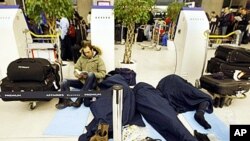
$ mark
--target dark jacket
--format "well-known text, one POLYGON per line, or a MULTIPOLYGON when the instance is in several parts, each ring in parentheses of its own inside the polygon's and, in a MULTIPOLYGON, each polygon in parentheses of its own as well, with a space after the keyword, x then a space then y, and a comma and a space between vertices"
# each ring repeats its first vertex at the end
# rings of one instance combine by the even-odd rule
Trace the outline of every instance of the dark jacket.
POLYGON ((102 91, 107 91, 107 93, 98 98, 98 99, 89 106, 94 117, 94 118, 86 128, 87 128, 87 133, 83 134, 79 137, 79 141, 88 141, 91 136, 93 135, 97 128, 99 122, 104 122, 109 124, 109 136, 111 139, 112 135, 113 128, 112 111, 112 88, 115 84, 119 84, 123 86, 123 100, 122 125, 126 125, 128 124, 141 126, 145 126, 142 119, 141 115, 135 111, 135 98, 134 94, 132 90, 128 85, 126 81, 121 75, 117 74, 112 76, 108 77, 101 82, 98 86, 102 91))
POLYGON ((153 87, 153 86, 143 82, 140 82, 135 86, 133 90, 134 90, 136 99, 136 110, 138 110, 143 116, 150 125, 163 137, 168 141, 197 141, 197 139, 193 136, 190 133, 184 126, 180 121, 177 116, 177 114, 173 107, 168 103, 170 103, 166 98, 162 97, 162 94, 160 90, 153 87))
POLYGON ((190 83, 185 80, 179 76, 175 75, 169 75, 160 80, 160 81, 157 86, 157 89, 159 89, 163 95, 163 97, 167 99, 172 107, 174 108, 176 112, 181 113, 185 112, 190 111, 196 110, 199 104, 200 103, 206 101, 210 102, 209 103, 209 106, 206 112, 211 113, 213 112, 213 108, 212 99, 209 95, 196 88, 190 83))

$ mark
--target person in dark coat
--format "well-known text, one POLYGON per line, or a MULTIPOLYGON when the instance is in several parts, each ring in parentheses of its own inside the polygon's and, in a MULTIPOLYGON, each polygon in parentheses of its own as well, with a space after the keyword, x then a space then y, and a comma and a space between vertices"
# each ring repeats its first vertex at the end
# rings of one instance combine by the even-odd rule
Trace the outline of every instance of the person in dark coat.
POLYGON ((227 6, 224 10, 224 11, 221 16, 219 20, 220 24, 219 22, 220 34, 222 35, 226 35, 228 27, 231 23, 231 14, 228 7, 227 6))
POLYGON ((160 80, 160 81, 157 86, 157 90, 158 88, 162 93, 164 98, 165 98, 169 101, 171 106, 174 108, 177 113, 182 113, 184 112, 196 110, 195 119, 196 121, 206 129, 212 128, 211 127, 206 121, 204 118, 204 112, 211 113, 213 112, 213 102, 211 96, 208 95, 196 88, 190 83, 188 82, 184 79, 177 75, 169 75, 160 80))
POLYGON ((184 127, 177 117, 177 114, 180 113, 193 110, 196 110, 195 118, 203 127, 207 129, 212 127, 205 121, 204 116, 204 112, 211 113, 213 110, 211 97, 203 93, 180 77, 176 75, 170 75, 165 77, 161 80, 156 88, 146 83, 142 82, 138 83, 133 89, 135 94, 136 100, 136 108, 143 116, 147 121, 147 122, 153 126, 155 130, 159 132, 166 140, 173 141, 197 141, 198 137, 192 136, 190 132, 184 127))
POLYGON ((245 41, 247 37, 245 36, 247 35, 246 31, 248 23, 247 13, 246 9, 243 8, 241 11, 241 15, 239 16, 239 20, 237 21, 237 25, 236 29, 240 30, 241 32, 239 41, 240 45, 242 43, 246 43, 246 44, 249 42, 245 41))
POLYGON ((122 125, 137 125, 143 127, 146 125, 144 124, 141 116, 135 109, 136 106, 134 93, 127 83, 126 79, 119 74, 115 74, 115 75, 108 77, 101 82, 98 86, 99 87, 101 91, 106 91, 105 95, 98 97, 96 101, 90 104, 90 109, 94 117, 94 119, 86 126, 87 132, 86 134, 82 134, 79 138, 78 140, 81 141, 89 141, 89 140, 96 130, 99 123, 108 123, 109 125, 109 138, 112 138, 113 127, 112 112, 112 87, 117 84, 122 85, 123 87, 123 104, 122 121, 122 125))

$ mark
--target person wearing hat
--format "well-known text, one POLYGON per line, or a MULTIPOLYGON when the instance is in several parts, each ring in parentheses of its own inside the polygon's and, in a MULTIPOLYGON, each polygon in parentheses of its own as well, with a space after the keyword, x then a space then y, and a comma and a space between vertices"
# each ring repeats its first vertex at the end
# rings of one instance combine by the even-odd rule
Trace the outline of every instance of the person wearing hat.
MULTIPOLYGON (((73 87, 79 89, 83 91, 93 90, 100 81, 105 77, 106 73, 106 68, 104 62, 101 57, 100 57, 102 53, 100 49, 98 47, 91 45, 90 41, 82 44, 82 48, 80 49, 81 55, 74 66, 74 76, 78 79, 68 79, 64 80, 61 84, 61 91, 70 91, 70 87, 73 87)), ((59 102, 55 105, 57 109, 62 109, 67 107, 68 106, 80 107, 82 103, 83 99, 81 98, 76 98, 78 99, 74 102, 69 98, 59 98, 59 102)), ((84 98, 84 104, 85 106, 89 106, 91 102, 92 98, 84 98)))

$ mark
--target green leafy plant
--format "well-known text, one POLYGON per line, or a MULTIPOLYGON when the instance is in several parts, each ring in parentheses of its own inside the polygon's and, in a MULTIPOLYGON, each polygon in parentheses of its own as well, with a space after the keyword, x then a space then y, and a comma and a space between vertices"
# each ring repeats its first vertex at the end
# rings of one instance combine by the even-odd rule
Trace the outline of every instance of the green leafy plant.
POLYGON ((131 61, 132 47, 134 40, 134 36, 135 24, 138 23, 146 23, 149 19, 149 11, 153 6, 155 4, 155 0, 116 0, 114 4, 114 10, 115 18, 122 22, 127 28, 127 32, 125 46, 125 50, 123 59, 123 63, 127 64, 132 63, 131 61))
POLYGON ((62 18, 60 17, 65 17, 69 18, 73 17, 74 10, 72 0, 27 0, 25 1, 26 11, 25 11, 28 17, 33 20, 37 24, 41 23, 42 19, 42 14, 45 16, 49 30, 49 34, 53 34, 52 35, 56 34, 56 20, 62 18))
POLYGON ((184 3, 180 2, 173 2, 169 4, 167 8, 167 17, 169 17, 171 19, 172 23, 171 30, 172 28, 171 32, 172 31, 170 36, 172 36, 169 38, 173 39, 173 35, 175 27, 177 21, 178 15, 181 10, 181 9, 184 5, 184 3))

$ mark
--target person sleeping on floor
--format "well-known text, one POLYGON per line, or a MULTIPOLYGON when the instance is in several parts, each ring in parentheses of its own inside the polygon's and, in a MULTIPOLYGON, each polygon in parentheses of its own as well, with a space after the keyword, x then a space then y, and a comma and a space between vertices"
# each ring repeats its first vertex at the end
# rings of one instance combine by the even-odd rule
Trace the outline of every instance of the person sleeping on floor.
MULTIPOLYGON (((193 86, 185 80, 179 76, 175 75, 169 75, 160 80, 156 88, 144 82, 137 83, 132 90, 126 83, 126 81, 121 75, 117 74, 107 78, 100 84, 101 91, 111 87, 116 84, 121 84, 123 87, 123 116, 122 114, 123 121, 122 126, 131 125, 146 126, 143 123, 142 117, 137 114, 142 115, 146 120, 162 137, 168 141, 209 141, 206 135, 195 131, 193 136, 180 121, 177 116, 178 112, 179 113, 196 110, 194 117, 197 122, 206 129, 212 128, 210 124, 206 120, 204 117, 204 113, 212 113, 213 109, 212 98, 198 89, 193 86)), ((87 133, 83 134, 79 137, 79 141, 88 141, 94 134, 97 127, 100 122, 104 122, 109 124, 109 137, 113 136, 112 135, 112 114, 112 94, 107 94, 107 95, 99 97, 95 102, 91 103, 90 108, 94 118, 91 123, 87 127, 87 133), (105 104, 107 106, 103 109, 105 104)))

